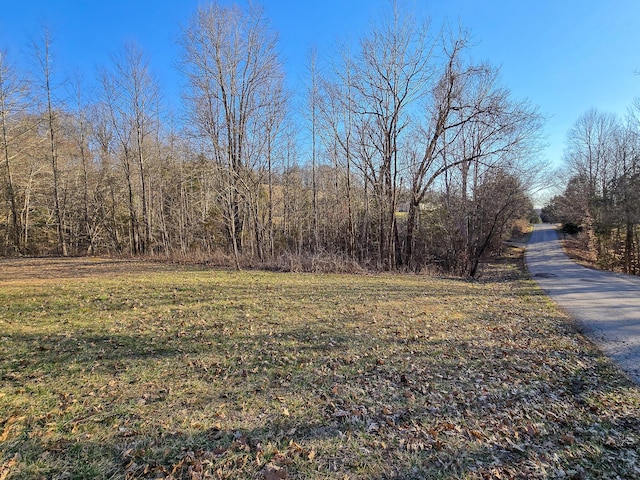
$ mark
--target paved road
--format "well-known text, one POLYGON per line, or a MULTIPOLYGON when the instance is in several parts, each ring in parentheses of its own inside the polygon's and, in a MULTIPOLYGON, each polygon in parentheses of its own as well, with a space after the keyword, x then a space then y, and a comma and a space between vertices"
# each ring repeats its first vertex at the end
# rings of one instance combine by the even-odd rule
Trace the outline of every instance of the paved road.
POLYGON ((620 364, 630 377, 640 384, 640 278, 600 271, 583 267, 570 260, 562 249, 554 227, 548 224, 536 225, 527 246, 526 261, 530 274, 547 293, 576 319, 582 331, 600 346, 603 352, 620 364))

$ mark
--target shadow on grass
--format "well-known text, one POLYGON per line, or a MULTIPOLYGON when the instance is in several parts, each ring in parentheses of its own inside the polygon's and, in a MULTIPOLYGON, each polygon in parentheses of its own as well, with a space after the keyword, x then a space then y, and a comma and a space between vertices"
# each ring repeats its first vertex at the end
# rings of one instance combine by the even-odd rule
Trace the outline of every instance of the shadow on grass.
MULTIPOLYGON (((4 335, 11 352, 0 359, 3 394, 35 385, 64 394, 64 377, 77 377, 80 388, 74 410, 56 417, 50 404, 33 419, 27 409, 39 400, 35 387, 22 394, 21 403, 4 408, 27 426, 17 434, 8 420, 0 424, 2 466, 16 459, 8 478, 187 478, 266 478, 270 468, 275 479, 282 468, 290 478, 384 479, 531 478, 634 478, 639 441, 638 406, 624 405, 625 392, 638 395, 614 367, 584 349, 549 346, 549 337, 571 330, 566 324, 541 327, 531 318, 503 326, 504 318, 477 307, 459 322, 477 322, 480 329, 463 334, 438 328, 456 329, 455 322, 438 324, 436 330, 420 331, 410 322, 401 324, 384 310, 376 325, 365 318, 332 313, 330 319, 300 317, 300 323, 280 323, 274 315, 253 335, 250 330, 252 321, 242 316, 227 334, 212 324, 180 327, 180 318, 167 331, 100 333, 82 331, 42 335, 21 333, 4 335), (146 383, 131 383, 128 378, 110 386, 115 374, 129 367, 143 378, 157 361, 169 369, 165 378, 155 371, 153 382, 173 387, 138 407, 146 383), (104 397, 112 400, 91 424, 77 421, 92 406, 97 383, 104 389, 129 389, 123 394, 104 397), (225 419, 215 410, 223 403, 234 412, 225 419), (91 370, 104 375, 92 377, 91 370)), ((357 299, 359 291, 371 302, 411 302, 415 297, 436 296, 441 304, 461 295, 468 283, 453 280, 436 293, 417 277, 412 287, 393 290, 383 281, 357 289, 327 288, 320 293, 312 285, 302 292, 294 287, 277 289, 275 298, 264 299, 261 308, 269 309, 279 301, 301 303, 334 297, 357 299)), ((244 296, 253 294, 249 285, 239 290, 231 285, 223 287, 244 296)), ((180 299, 187 307, 201 299, 180 299)))
MULTIPOLYGON (((427 418, 426 408, 396 422, 385 423, 382 417, 365 418, 361 415, 347 415, 330 418, 324 423, 310 423, 305 415, 265 422, 248 429, 193 428, 188 431, 164 431, 160 427, 152 434, 134 428, 117 430, 112 438, 97 441, 84 434, 74 438, 57 438, 48 442, 26 434, 1 446, 5 466, 13 457, 19 459, 10 478, 70 478, 79 479, 136 478, 140 479, 171 478, 185 479, 198 478, 280 478, 274 472, 286 472, 288 478, 416 479, 501 478, 635 478, 635 455, 639 445, 628 437, 640 427, 637 416, 627 415, 609 419, 612 429, 600 432, 589 416, 560 419, 556 416, 575 399, 596 397, 607 393, 586 383, 583 374, 588 372, 581 372, 568 383, 567 398, 548 399, 546 408, 550 416, 546 423, 513 424, 512 414, 504 416, 506 406, 495 411, 495 429, 486 431, 474 430, 467 413, 458 417, 442 412, 427 418)), ((526 412, 530 407, 525 401, 511 399, 510 412, 526 412)), ((579 401, 573 408, 581 409, 579 401)))
POLYGON ((25 381, 36 379, 45 376, 54 376, 62 378, 75 375, 80 371, 97 371, 109 373, 115 373, 127 369, 127 364, 136 361, 148 361, 179 356, 183 356, 189 344, 172 341, 168 338, 158 338, 142 335, 102 334, 75 334, 71 335, 57 334, 50 335, 15 333, 3 336, 3 343, 10 346, 0 360, 0 379, 15 386, 23 385, 25 381))

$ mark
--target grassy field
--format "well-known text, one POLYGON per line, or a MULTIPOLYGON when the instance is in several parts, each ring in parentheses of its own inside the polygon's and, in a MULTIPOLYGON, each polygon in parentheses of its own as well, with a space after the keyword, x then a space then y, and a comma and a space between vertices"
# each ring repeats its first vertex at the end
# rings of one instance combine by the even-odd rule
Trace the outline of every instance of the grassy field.
POLYGON ((401 275, 320 275, 222 271, 102 259, 0 260, 0 479, 182 478, 187 479, 472 479, 549 478, 590 479, 640 478, 640 391, 576 332, 573 325, 514 264, 492 266, 479 282, 401 275))

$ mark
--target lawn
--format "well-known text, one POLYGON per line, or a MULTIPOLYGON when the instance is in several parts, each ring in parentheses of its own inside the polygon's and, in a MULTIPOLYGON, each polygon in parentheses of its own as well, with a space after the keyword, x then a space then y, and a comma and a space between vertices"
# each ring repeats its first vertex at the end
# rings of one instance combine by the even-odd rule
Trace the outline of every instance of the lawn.
POLYGON ((640 390, 578 333, 573 325, 513 263, 493 265, 479 282, 411 275, 320 275, 262 272, 235 272, 106 259, 0 260, 0 479, 182 478, 187 479, 456 479, 561 478, 588 479, 640 478, 640 390))

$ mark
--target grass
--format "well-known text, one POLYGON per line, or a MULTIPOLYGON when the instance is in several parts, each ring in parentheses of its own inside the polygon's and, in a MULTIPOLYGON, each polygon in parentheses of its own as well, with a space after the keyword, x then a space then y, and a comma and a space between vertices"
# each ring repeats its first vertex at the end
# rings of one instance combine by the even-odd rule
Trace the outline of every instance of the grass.
POLYGON ((0 261, 0 479, 180 478, 191 479, 331 479, 638 478, 640 474, 640 390, 587 342, 512 261, 492 267, 480 282, 401 275, 323 275, 217 271, 146 263, 73 259, 0 261))

